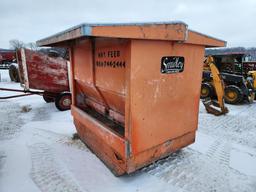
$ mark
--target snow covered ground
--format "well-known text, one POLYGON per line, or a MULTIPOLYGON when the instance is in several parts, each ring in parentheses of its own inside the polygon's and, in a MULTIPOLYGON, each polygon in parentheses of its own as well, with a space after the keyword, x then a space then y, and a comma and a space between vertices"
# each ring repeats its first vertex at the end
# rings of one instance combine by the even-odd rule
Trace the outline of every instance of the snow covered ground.
MULTIPOLYGON (((39 95, 6 100, 0 100, 0 192, 32 192, 47 191, 51 192, 74 191, 80 192, 85 191, 125 191, 129 192, 136 191, 162 191, 199 192, 218 191, 256 192, 256 103, 250 105, 228 106, 230 113, 225 116, 216 117, 205 112, 204 107, 200 105, 199 128, 197 134, 196 143, 171 155, 167 158, 140 170, 131 175, 116 178, 95 155, 79 140, 72 140, 72 136, 76 131, 69 111, 59 112, 52 103, 45 103, 39 95)), ((19 84, 10 82, 7 71, 0 70, 1 77, 0 87, 13 87, 20 88, 19 84)), ((0 92, 0 96, 7 95, 7 92, 0 92)))

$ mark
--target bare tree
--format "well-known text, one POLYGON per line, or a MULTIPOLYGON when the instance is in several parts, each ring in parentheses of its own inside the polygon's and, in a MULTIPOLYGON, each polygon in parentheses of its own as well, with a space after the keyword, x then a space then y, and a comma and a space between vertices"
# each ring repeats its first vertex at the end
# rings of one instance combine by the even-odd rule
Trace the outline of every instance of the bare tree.
POLYGON ((24 41, 23 43, 22 41, 15 39, 11 40, 9 42, 11 48, 16 50, 17 49, 25 47, 24 41))
POLYGON ((29 43, 28 44, 27 42, 26 47, 32 50, 37 51, 38 49, 38 45, 37 47, 36 43, 32 42, 29 43))

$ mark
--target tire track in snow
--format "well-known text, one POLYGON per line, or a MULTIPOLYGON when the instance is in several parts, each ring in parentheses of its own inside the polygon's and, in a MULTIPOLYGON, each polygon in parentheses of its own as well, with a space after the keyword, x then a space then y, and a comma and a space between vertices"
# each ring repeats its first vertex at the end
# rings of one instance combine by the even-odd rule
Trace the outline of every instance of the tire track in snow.
POLYGON ((21 114, 21 110, 19 105, 17 104, 6 101, 2 102, 1 100, 0 102, 0 106, 1 104, 0 111, 0 140, 8 140, 14 138, 19 131, 20 133, 20 128, 21 128, 23 124, 23 120, 19 117, 21 114))
POLYGON ((37 130, 34 134, 34 135, 48 140, 49 141, 55 142, 61 144, 76 148, 81 150, 90 151, 86 145, 78 138, 77 139, 73 139, 71 136, 67 136, 62 134, 47 130, 41 129, 37 129, 37 130))
POLYGON ((83 191, 68 172, 61 165, 57 160, 57 159, 52 151, 52 150, 47 144, 43 143, 37 143, 30 146, 29 146, 31 153, 32 163, 31 176, 34 181, 41 190, 41 191, 54 192, 81 192, 83 191))
POLYGON ((221 140, 229 141, 240 144, 248 146, 254 148, 256 148, 256 130, 255 132, 256 126, 255 122, 256 116, 256 104, 252 105, 245 106, 246 108, 240 108, 236 114, 221 116, 216 117, 209 114, 200 113, 199 116, 199 123, 198 127, 199 131, 208 135, 215 136, 216 136, 221 140))
POLYGON ((256 147, 256 139, 255 141, 256 134, 255 130, 256 126, 255 122, 256 116, 256 105, 250 105, 240 109, 235 114, 217 117, 212 116, 208 114, 200 114, 199 119, 199 131, 208 135, 216 136, 217 140, 214 141, 205 154, 201 153, 189 148, 186 148, 178 152, 171 155, 167 158, 156 163, 144 169, 144 171, 178 187, 179 187, 185 191, 193 192, 204 191, 215 191, 250 192, 254 192, 256 184, 255 185, 256 179, 252 176, 246 175, 230 167, 230 155, 232 148, 232 142, 254 147, 256 147))
POLYGON ((225 142, 222 141, 218 139, 211 145, 206 153, 206 154, 209 158, 213 158, 225 166, 229 166, 230 160, 231 145, 229 143, 225 142))
POLYGON ((2 173, 1 172, 1 171, 3 167, 5 161, 6 155, 4 151, 0 151, 0 178, 2 173))
POLYGON ((51 107, 50 109, 49 106, 51 104, 45 104, 42 106, 34 109, 34 115, 32 119, 32 121, 42 121, 49 120, 50 118, 51 107))
POLYGON ((166 159, 162 160, 165 163, 157 163, 155 168, 150 170, 149 173, 158 177, 166 182, 170 183, 175 186, 181 188, 186 191, 198 192, 199 191, 228 191, 228 188, 226 184, 225 178, 219 179, 222 175, 216 168, 215 165, 209 166, 209 162, 206 163, 204 158, 201 157, 200 154, 195 151, 189 149, 185 149, 178 153, 175 153, 166 159))
POLYGON ((143 170, 150 174, 159 178, 175 186, 180 188, 185 191, 192 192, 199 192, 212 191, 219 192, 228 191, 239 192, 243 191, 250 192, 256 191, 252 182, 254 180, 248 176, 241 173, 229 167, 229 146, 220 142, 216 142, 205 155, 198 152, 188 148, 184 149, 179 152, 172 154, 165 159, 159 161, 143 170), (215 146, 218 149, 213 150, 215 146))

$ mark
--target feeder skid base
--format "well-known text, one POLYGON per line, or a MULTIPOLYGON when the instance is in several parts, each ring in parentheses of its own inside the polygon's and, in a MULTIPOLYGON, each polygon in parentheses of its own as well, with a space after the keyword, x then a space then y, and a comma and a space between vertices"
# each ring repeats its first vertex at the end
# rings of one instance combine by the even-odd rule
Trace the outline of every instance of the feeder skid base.
POLYGON ((72 114, 74 117, 74 122, 78 133, 82 141, 102 160, 115 175, 123 175, 126 169, 125 160, 125 140, 117 135, 111 131, 105 126, 100 122, 95 119, 81 110, 73 106, 72 107, 72 114))
POLYGON ((168 141, 139 153, 131 157, 127 160, 127 168, 126 173, 131 173, 156 161, 162 159, 166 157, 172 153, 177 151, 195 142, 195 132, 190 132, 183 135, 181 136, 168 141))
POLYGON ((76 107, 72 105, 72 114, 74 117, 74 122, 78 133, 81 139, 103 162, 116 176, 119 176, 127 173, 131 173, 139 169, 167 156, 176 151, 191 144, 195 141, 195 131, 187 133, 181 136, 165 142, 157 146, 155 146, 142 152, 136 154, 128 153, 125 149, 128 142, 123 137, 118 135, 114 133, 106 126, 83 111, 76 107))

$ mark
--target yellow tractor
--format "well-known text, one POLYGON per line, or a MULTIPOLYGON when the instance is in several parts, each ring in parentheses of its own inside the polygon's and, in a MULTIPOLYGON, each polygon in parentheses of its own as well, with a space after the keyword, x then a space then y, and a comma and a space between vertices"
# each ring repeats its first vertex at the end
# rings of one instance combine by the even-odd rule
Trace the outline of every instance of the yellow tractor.
MULTIPOLYGON (((210 56, 212 59, 212 63, 218 71, 218 69, 219 69, 223 70, 219 73, 220 78, 223 79, 224 84, 225 86, 224 90, 224 94, 225 102, 231 104, 236 104, 240 103, 245 100, 251 103, 253 102, 255 98, 256 84, 256 71, 251 70, 250 71, 248 67, 243 67, 243 63, 239 64, 240 65, 239 70, 229 70, 229 71, 225 69, 225 63, 221 63, 215 64, 214 61, 217 58, 213 58, 210 56)), ((214 74, 212 73, 212 69, 207 65, 205 66, 204 66, 202 86, 201 87, 201 98, 203 99, 208 98, 212 98, 216 97, 217 93, 216 94, 215 86, 213 83, 213 78, 214 74)), ((229 63, 229 68, 232 68, 232 63, 229 63)), ((234 67, 238 65, 237 63, 233 63, 234 67)))
POLYGON ((202 100, 207 112, 216 115, 216 116, 228 113, 228 109, 225 107, 224 100, 224 84, 221 76, 218 69, 217 68, 214 63, 214 59, 210 56, 208 56, 204 63, 205 63, 204 67, 204 71, 206 70, 210 72, 210 77, 211 81, 208 81, 202 84, 201 91, 201 96, 202 100), (208 96, 214 92, 215 93, 217 100, 214 100, 213 97, 208 96), (203 94, 203 99, 202 97, 203 94))

